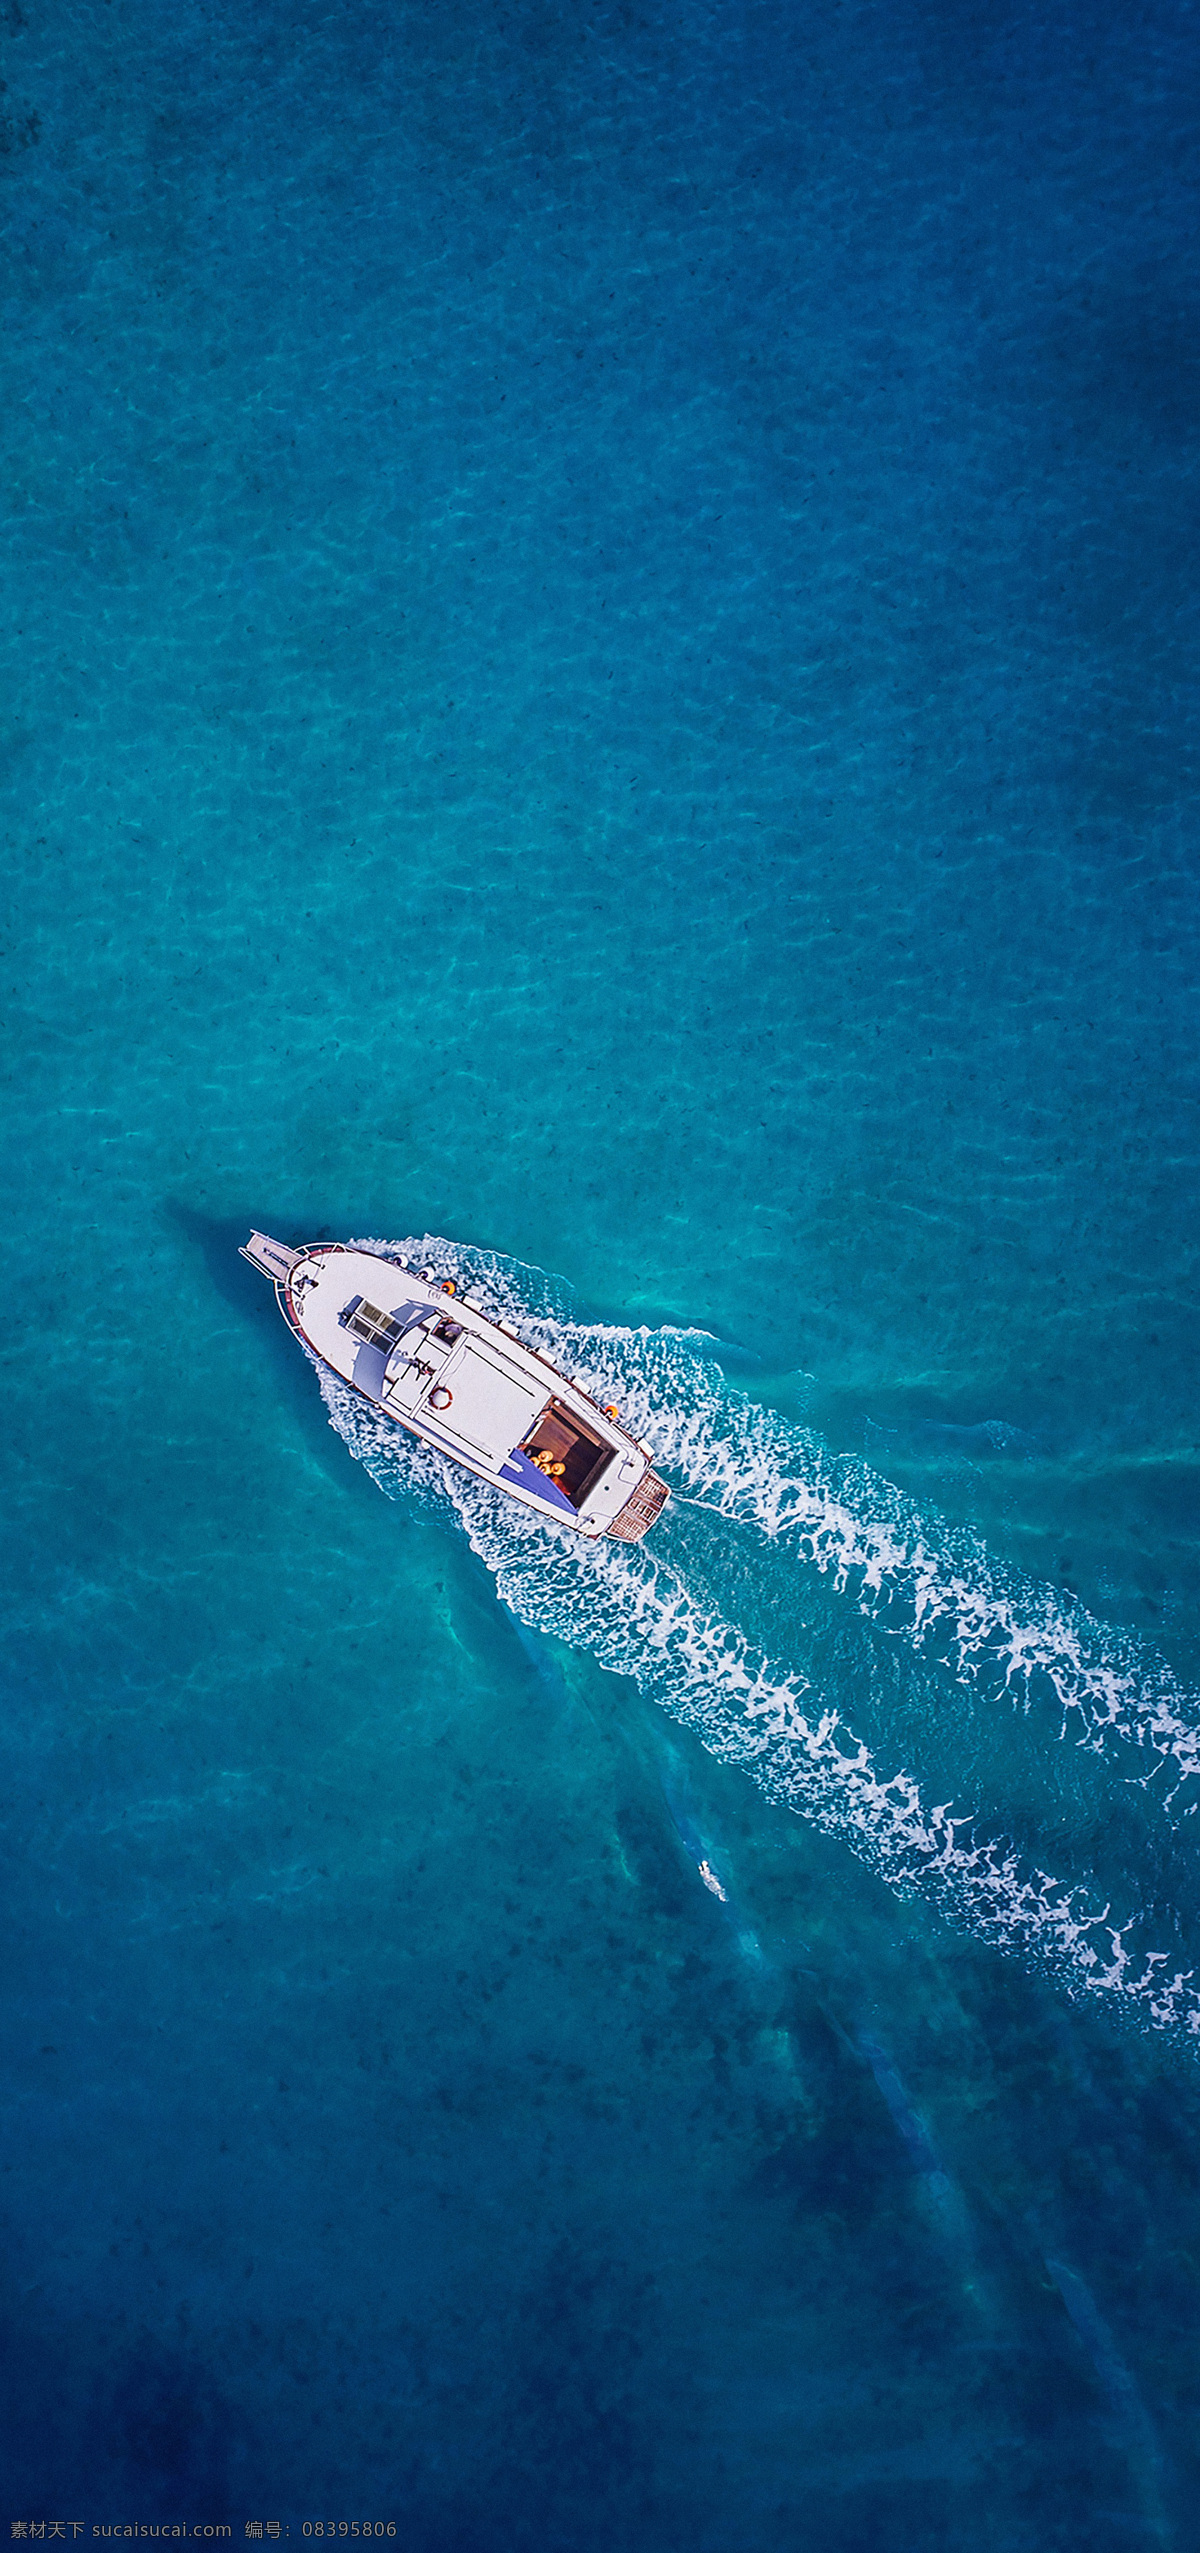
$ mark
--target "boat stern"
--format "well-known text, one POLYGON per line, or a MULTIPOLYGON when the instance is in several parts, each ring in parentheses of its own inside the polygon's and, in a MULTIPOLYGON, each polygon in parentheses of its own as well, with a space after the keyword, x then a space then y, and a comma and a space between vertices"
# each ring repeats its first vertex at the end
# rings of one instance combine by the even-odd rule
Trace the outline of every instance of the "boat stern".
POLYGON ((669 1486, 648 1467, 630 1497, 606 1528, 607 1537, 623 1541, 640 1540, 656 1521, 670 1497, 669 1486))

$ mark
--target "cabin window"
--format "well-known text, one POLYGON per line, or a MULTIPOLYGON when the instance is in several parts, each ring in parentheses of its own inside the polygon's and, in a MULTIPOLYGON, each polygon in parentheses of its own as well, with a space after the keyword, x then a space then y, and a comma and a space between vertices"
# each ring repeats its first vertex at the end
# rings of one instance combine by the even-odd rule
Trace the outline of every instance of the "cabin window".
POLYGON ((346 1327, 359 1338, 388 1354, 401 1334, 401 1323, 395 1315, 387 1314, 361 1297, 353 1307, 348 1307, 342 1317, 346 1327))

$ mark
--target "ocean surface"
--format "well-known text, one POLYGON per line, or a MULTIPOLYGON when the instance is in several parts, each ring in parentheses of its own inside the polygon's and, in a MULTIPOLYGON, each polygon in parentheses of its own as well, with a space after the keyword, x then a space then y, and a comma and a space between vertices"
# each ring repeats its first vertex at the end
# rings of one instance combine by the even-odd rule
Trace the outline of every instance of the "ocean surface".
POLYGON ((6 1541, 1 2527, 32 2528, 382 2528, 411 2553, 1188 2553, 1200 2540, 1200 1613, 1197 1199, 1197 24, 1188 0, 837 0, 5 1, 0 5, 6 1541), (644 1545, 584 1547, 437 1466, 308 1364, 237 1247, 253 1221, 285 1240, 359 1236, 453 1274, 638 1421, 676 1495, 644 1545))

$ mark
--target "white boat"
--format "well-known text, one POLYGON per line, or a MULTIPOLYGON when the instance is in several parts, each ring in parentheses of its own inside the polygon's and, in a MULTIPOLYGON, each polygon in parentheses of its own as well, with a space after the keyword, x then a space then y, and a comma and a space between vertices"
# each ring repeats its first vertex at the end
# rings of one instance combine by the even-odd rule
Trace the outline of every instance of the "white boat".
POLYGON ((488 1316, 454 1280, 414 1271, 406 1261, 338 1242, 291 1247, 255 1230, 240 1253, 271 1280, 286 1320, 315 1356, 405 1431, 549 1519, 592 1537, 635 1541, 647 1532, 668 1500, 668 1486, 654 1474, 652 1451, 623 1425, 615 1406, 603 1408, 504 1323, 488 1316))

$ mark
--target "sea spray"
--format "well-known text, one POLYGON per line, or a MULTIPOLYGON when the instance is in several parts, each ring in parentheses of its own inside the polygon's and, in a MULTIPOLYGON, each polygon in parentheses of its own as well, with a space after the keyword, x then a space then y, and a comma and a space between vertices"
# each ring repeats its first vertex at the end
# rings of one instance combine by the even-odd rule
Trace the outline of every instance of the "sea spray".
POLYGON ((1200 1803, 1200 1707, 1185 1694, 1163 1661, 1149 1656, 1133 1636, 1113 1630, 1048 1586, 998 1564, 977 1535, 917 1505, 857 1457, 836 1457, 817 1435, 731 1389, 692 1334, 608 1329, 554 1339, 596 1383, 611 1389, 618 1374, 632 1424, 652 1430, 661 1468, 715 1514, 750 1525, 821 1573, 884 1630, 944 1662, 975 1689, 1000 1689, 1027 1707, 1042 1694, 1052 1699, 1062 1730, 1099 1755, 1115 1745, 1135 1747, 1152 1760, 1141 1778, 1167 1773, 1163 1799, 1191 1814, 1200 1803))
MULTIPOLYGON (((638 1329, 576 1321, 565 1288, 545 1274, 494 1254, 471 1255, 471 1275, 537 1345, 603 1400, 618 1398, 628 1425, 654 1442, 658 1465, 692 1501, 795 1552, 885 1631, 944 1663, 973 1689, 996 1688, 1029 1708, 1041 1697, 1053 1702, 1061 1728, 1094 1754, 1134 1748, 1143 1759, 1142 1782, 1165 1775, 1162 1800, 1190 1815, 1200 1803, 1200 1703, 1133 1634, 1108 1627, 1050 1586, 999 1563, 976 1533, 918 1505, 857 1457, 836 1456, 817 1434, 754 1402, 724 1378, 704 1333, 674 1328, 638 1329)), ((461 1272, 463 1253, 438 1236, 405 1242, 359 1244, 419 1258, 438 1274, 461 1272)))
MULTIPOLYGON (((1133 1909, 1117 1918, 1086 1881, 1059 1879, 946 1803, 929 1805, 908 1769, 886 1770, 801 1674, 775 1663, 687 1581, 686 1568, 660 1545, 594 1542, 552 1525, 401 1433, 339 1378, 322 1369, 321 1386, 334 1426, 389 1495, 418 1490, 455 1515, 517 1619, 590 1651, 607 1669, 628 1675, 719 1757, 747 1769, 767 1796, 848 1843, 900 1896, 920 1891, 956 1922, 1033 1962, 1072 1993, 1096 1996, 1157 2029, 1200 2036, 1200 2001, 1190 1973, 1164 1952, 1136 1945, 1138 1919, 1133 1909)), ((635 1342, 653 1368, 656 1334, 592 1332, 542 1316, 548 1345, 578 1373, 602 1355, 612 1378, 612 1339, 635 1342)), ((626 1413, 662 1438, 690 1424, 662 1405, 635 1407, 632 1366, 622 1378, 626 1413)), ((429 1238, 408 1246, 439 1270, 429 1238)), ((540 1316, 508 1298, 529 1331, 540 1316)))

